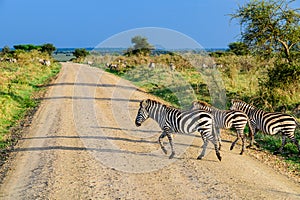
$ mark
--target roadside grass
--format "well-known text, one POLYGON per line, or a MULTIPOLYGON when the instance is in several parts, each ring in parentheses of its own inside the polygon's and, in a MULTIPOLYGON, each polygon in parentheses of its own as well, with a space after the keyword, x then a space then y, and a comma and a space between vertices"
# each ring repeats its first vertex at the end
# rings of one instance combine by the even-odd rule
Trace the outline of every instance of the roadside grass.
MULTIPOLYGON (((283 153, 279 155, 286 161, 286 162, 290 164, 289 168, 291 169, 289 170, 295 171, 299 176, 300 174, 300 159, 296 145, 289 139, 287 137, 287 143, 283 149, 283 153)), ((264 149, 270 152, 270 153, 274 153, 281 145, 282 139, 282 135, 280 134, 273 136, 264 134, 260 132, 256 134, 255 139, 262 149, 264 149)), ((300 141, 300 130, 296 128, 295 135, 297 140, 300 141)))
POLYGON ((0 149, 6 148, 8 146, 14 141, 11 134, 10 129, 18 124, 20 120, 24 118, 26 114, 29 110, 34 108, 38 105, 38 101, 34 98, 37 93, 43 88, 40 86, 50 81, 50 79, 58 73, 60 69, 60 65, 57 63, 52 63, 49 67, 42 65, 37 62, 24 62, 16 63, 0 62, 0 130, 0 149))

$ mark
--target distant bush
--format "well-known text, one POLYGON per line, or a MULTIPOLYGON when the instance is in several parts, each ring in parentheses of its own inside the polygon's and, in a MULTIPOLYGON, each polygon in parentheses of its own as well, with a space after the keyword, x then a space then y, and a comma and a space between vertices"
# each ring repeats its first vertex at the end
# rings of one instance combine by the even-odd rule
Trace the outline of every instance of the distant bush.
POLYGON ((14 48, 17 50, 31 51, 32 50, 40 50, 41 48, 41 46, 39 46, 31 44, 21 44, 19 45, 14 45, 14 48))
POLYGON ((209 56, 216 58, 227 56, 234 55, 234 53, 233 52, 225 51, 214 51, 212 52, 211 53, 210 51, 209 56))
POLYGON ((229 52, 233 52, 236 55, 247 55, 251 52, 250 51, 248 47, 245 43, 241 42, 232 42, 234 43, 230 43, 228 46, 229 48, 229 52))
POLYGON ((89 53, 86 49, 82 48, 78 48, 74 50, 73 54, 77 59, 80 58, 84 59, 88 54, 89 56, 89 53))
POLYGON ((50 56, 56 49, 56 47, 52 44, 48 43, 41 46, 41 52, 47 52, 50 56))

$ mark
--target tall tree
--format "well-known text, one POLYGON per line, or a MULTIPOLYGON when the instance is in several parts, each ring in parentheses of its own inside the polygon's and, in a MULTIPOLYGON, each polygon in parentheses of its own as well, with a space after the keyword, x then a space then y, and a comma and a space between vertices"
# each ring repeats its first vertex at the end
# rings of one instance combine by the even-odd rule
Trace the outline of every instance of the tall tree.
POLYGON ((243 42, 253 50, 263 53, 271 54, 272 53, 279 52, 290 62, 292 61, 291 50, 300 43, 300 16, 299 9, 294 9, 290 8, 290 4, 295 0, 288 1, 284 0, 251 0, 250 2, 239 7, 234 14, 231 14, 232 19, 238 19, 241 26, 241 33, 243 42))

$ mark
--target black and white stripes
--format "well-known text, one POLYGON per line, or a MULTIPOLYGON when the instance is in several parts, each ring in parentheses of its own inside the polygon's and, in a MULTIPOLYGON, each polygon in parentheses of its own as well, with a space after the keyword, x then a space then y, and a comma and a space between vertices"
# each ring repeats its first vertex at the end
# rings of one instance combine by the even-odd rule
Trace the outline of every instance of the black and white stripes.
POLYGON ((220 110, 210 105, 205 102, 198 101, 194 101, 192 105, 192 109, 196 109, 205 110, 212 114, 213 115, 216 129, 216 134, 218 138, 219 142, 219 150, 221 147, 220 129, 225 129, 234 128, 237 132, 237 137, 235 141, 232 144, 230 149, 232 150, 239 139, 240 137, 242 141, 242 149, 240 153, 242 155, 245 149, 245 143, 244 130, 246 126, 247 122, 249 125, 250 135, 252 135, 253 131, 248 118, 246 114, 240 111, 228 110, 220 110))
POLYGON ((166 136, 168 137, 172 152, 169 158, 173 158, 175 154, 175 151, 173 146, 172 133, 192 133, 196 131, 200 132, 204 142, 203 149, 201 153, 197 159, 202 159, 205 154, 206 148, 209 140, 213 143, 215 148, 216 154, 219 160, 221 159, 216 139, 217 140, 216 136, 214 132, 213 123, 213 119, 212 115, 207 112, 203 110, 196 110, 182 111, 175 108, 170 107, 153 100, 148 99, 140 102, 140 107, 137 114, 135 122, 136 126, 141 126, 142 123, 150 117, 156 121, 159 125, 163 131, 159 138, 159 143, 164 153, 168 153, 167 152, 161 140, 166 136))
POLYGON ((248 116, 251 122, 254 132, 254 136, 257 130, 259 130, 266 134, 273 135, 280 133, 282 134, 282 144, 276 153, 281 153, 286 143, 286 137, 290 138, 294 144, 298 147, 298 151, 300 155, 300 147, 298 142, 295 137, 294 133, 297 126, 299 126, 295 118, 288 114, 275 112, 266 112, 242 101, 238 100, 232 100, 232 105, 230 109, 233 110, 239 110, 245 112, 248 116))
POLYGON ((167 136, 171 147, 171 154, 169 158, 174 158, 175 152, 173 144, 172 133, 184 133, 188 134, 197 131, 200 133, 204 143, 202 152, 196 159, 203 159, 209 140, 213 143, 217 157, 221 161, 221 156, 219 151, 221 146, 220 129, 225 129, 234 128, 237 132, 237 137, 231 145, 230 150, 232 150, 240 137, 242 140, 242 149, 240 153, 242 155, 245 149, 245 139, 244 130, 247 122, 249 126, 249 135, 251 138, 250 146, 252 146, 254 142, 254 135, 259 130, 266 134, 273 135, 278 134, 282 134, 282 146, 274 153, 281 153, 287 141, 286 140, 287 136, 297 147, 300 156, 300 148, 299 143, 295 137, 295 128, 300 125, 295 118, 288 114, 276 112, 266 112, 242 101, 238 100, 232 100, 232 105, 230 110, 220 110, 204 102, 193 102, 192 108, 191 110, 183 111, 163 104, 153 100, 148 99, 140 102, 140 106, 135 121, 136 126, 141 126, 142 123, 149 118, 151 118, 157 122, 163 131, 158 140, 161 148, 166 155, 167 153, 166 149, 163 144, 162 139, 167 136))

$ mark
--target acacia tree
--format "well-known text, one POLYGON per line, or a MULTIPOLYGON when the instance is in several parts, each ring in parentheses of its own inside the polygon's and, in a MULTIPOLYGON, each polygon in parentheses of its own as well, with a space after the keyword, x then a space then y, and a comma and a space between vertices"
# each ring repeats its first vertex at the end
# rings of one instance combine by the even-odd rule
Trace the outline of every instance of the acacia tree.
POLYGON ((234 14, 231 14, 232 19, 238 19, 241 26, 241 31, 242 41, 249 46, 252 50, 269 55, 272 53, 279 53, 290 62, 292 62, 291 50, 300 43, 300 18, 299 9, 291 9, 290 5, 294 0, 289 1, 283 0, 251 0, 250 2, 238 8, 234 14))
POLYGON ((134 36, 131 40, 131 43, 135 44, 132 46, 134 47, 130 47, 125 54, 126 55, 130 55, 135 54, 139 55, 140 54, 145 54, 145 55, 149 54, 152 49, 154 49, 154 48, 148 41, 146 37, 144 37, 137 35, 138 36, 134 36))

